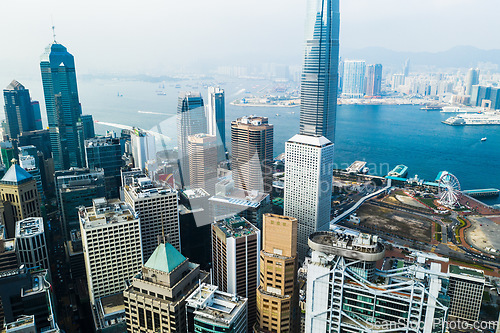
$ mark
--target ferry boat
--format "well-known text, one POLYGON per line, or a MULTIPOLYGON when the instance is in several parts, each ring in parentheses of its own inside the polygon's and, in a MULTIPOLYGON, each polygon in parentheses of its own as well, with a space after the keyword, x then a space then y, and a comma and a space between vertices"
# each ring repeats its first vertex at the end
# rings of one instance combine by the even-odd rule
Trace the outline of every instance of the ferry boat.
POLYGON ((388 176, 397 177, 406 177, 408 173, 408 167, 404 165, 397 165, 393 170, 388 173, 388 176))
POLYGON ((426 105, 426 106, 421 108, 421 110, 428 111, 441 111, 444 109, 440 106, 438 106, 426 105))
POLYGON ((481 112, 486 110, 482 107, 468 107, 450 106, 445 106, 444 108, 443 106, 441 112, 444 113, 468 113, 481 112))
POLYGON ((474 125, 500 125, 500 111, 490 111, 492 112, 469 113, 457 115, 449 118, 443 121, 444 124, 455 126, 474 125))

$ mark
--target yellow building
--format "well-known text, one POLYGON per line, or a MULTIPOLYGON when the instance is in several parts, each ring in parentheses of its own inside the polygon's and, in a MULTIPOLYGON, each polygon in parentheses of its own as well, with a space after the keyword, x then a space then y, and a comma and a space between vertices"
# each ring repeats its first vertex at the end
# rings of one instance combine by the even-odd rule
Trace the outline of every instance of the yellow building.
POLYGON ((279 333, 290 332, 295 332, 298 328, 296 323, 299 316, 298 301, 298 294, 296 286, 297 262, 297 219, 279 215, 265 214, 263 224, 263 248, 260 254, 260 285, 257 291, 257 322, 254 328, 254 332, 275 332, 279 333))
POLYGON ((42 217, 41 212, 39 194, 37 188, 36 180, 25 170, 15 162, 9 169, 0 181, 0 193, 3 206, 3 219, 6 226, 8 239, 15 237, 15 222, 31 217, 42 217))

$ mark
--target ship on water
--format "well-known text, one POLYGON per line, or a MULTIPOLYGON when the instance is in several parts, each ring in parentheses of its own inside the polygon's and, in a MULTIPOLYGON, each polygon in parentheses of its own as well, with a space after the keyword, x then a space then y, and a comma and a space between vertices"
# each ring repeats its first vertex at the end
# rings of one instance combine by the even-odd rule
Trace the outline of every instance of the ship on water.
POLYGON ((500 125, 500 111, 488 111, 490 112, 470 113, 460 114, 449 118, 443 121, 444 124, 455 126, 476 125, 500 125))
POLYGON ((407 176, 408 174, 408 167, 404 165, 397 165, 393 170, 388 173, 388 176, 394 177, 398 177, 402 178, 407 176))
POLYGON ((422 106, 421 110, 428 111, 442 111, 443 109, 443 107, 436 105, 427 105, 423 107, 422 106))

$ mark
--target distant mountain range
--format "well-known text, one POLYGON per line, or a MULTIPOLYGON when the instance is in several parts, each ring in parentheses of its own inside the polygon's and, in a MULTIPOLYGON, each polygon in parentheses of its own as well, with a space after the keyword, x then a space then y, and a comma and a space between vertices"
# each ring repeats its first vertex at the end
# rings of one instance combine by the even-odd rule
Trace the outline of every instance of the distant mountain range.
POLYGON ((415 68, 419 67, 436 68, 442 69, 449 68, 467 68, 476 67, 480 64, 488 69, 498 69, 500 65, 500 49, 488 50, 484 50, 469 46, 458 46, 446 51, 440 52, 403 52, 395 51, 379 47, 371 47, 354 50, 341 50, 341 56, 345 59, 360 59, 365 60, 369 63, 381 63, 382 65, 394 68, 402 68, 406 59, 410 59, 411 67, 415 68))

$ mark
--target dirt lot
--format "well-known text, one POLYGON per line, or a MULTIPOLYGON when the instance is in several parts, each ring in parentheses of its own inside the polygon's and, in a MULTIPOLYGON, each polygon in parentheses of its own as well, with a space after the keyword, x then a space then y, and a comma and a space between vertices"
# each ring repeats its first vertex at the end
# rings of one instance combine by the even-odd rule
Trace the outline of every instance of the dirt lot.
POLYGON ((368 204, 363 204, 357 212, 357 214, 361 220, 361 225, 368 228, 372 228, 382 233, 387 233, 424 242, 431 242, 431 225, 432 221, 423 217, 404 212, 397 211, 368 204))

